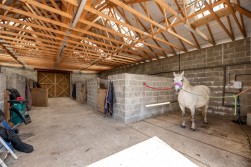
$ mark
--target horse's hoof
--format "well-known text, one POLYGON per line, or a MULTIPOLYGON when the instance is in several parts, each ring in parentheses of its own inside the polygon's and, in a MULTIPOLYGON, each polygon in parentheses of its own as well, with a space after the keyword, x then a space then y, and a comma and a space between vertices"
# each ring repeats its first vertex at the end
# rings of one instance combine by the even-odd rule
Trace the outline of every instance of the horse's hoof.
POLYGON ((187 126, 181 125, 181 127, 185 129, 186 127, 187 126))
POLYGON ((208 122, 203 121, 204 124, 208 124, 208 122))
POLYGON ((191 131, 195 131, 195 128, 190 128, 191 131))

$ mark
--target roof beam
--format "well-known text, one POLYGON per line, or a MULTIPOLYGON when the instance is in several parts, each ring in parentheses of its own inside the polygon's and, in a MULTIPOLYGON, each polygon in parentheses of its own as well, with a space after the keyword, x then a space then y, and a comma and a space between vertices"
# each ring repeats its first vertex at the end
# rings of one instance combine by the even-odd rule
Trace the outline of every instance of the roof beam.
POLYGON ((58 14, 67 18, 71 19, 74 17, 70 14, 65 12, 62 12, 62 11, 52 7, 46 5, 33 0, 19 0, 22 2, 27 3, 31 5, 33 5, 37 7, 48 11, 54 13, 58 14))
POLYGON ((235 21, 239 29, 239 30, 241 33, 244 39, 246 36, 246 34, 238 19, 235 14, 235 11, 233 9, 231 4, 229 0, 226 0, 226 3, 235 21))
POLYGON ((20 59, 18 55, 16 55, 16 53, 10 48, 9 47, 9 46, 6 42, 5 44, 5 40, 1 38, 0 39, 0 46, 14 59, 25 68, 27 67, 27 65, 24 61, 20 59))
MULTIPOLYGON (((203 17, 192 22, 191 25, 194 28, 196 28, 204 25, 209 23, 213 21, 215 21, 215 17, 212 15, 207 15, 203 17)), ((224 8, 219 10, 215 12, 219 18, 221 18, 227 16, 231 14, 229 9, 226 7, 224 8)))
MULTIPOLYGON (((188 20, 187 16, 182 17, 182 15, 180 18, 180 14, 175 11, 168 5, 163 1, 161 0, 155 0, 159 5, 165 8, 168 12, 172 14, 181 21, 183 22, 185 27, 190 31, 197 34, 205 40, 213 45, 214 45, 213 41, 210 39, 204 34, 199 30, 198 29, 194 29, 188 21, 188 20)), ((198 46, 195 46, 195 47, 199 49, 198 46)))
MULTIPOLYGON (((193 44, 193 43, 181 36, 176 33, 175 33, 169 29, 168 29, 162 25, 151 19, 144 15, 132 8, 123 3, 123 2, 115 0, 109 0, 112 2, 125 9, 130 12, 135 14, 137 16, 147 21, 157 27, 179 38, 190 45, 194 47, 198 47, 193 44)), ((151 37, 154 37, 153 33, 152 35, 151 33, 151 37)), ((173 45, 172 43, 173 48, 175 45, 173 47, 173 45)))
POLYGON ((228 30, 222 22, 219 17, 213 10, 213 8, 206 2, 208 1, 204 1, 205 8, 209 11, 219 24, 221 26, 224 31, 229 37, 233 42, 234 38, 234 37, 228 30))
POLYGON ((236 10, 240 13, 244 15, 250 19, 251 19, 251 12, 237 5, 234 5, 236 10))
MULTIPOLYGON (((147 7, 145 3, 144 2, 144 6, 140 3, 141 8, 143 9, 145 13, 147 13, 149 18, 152 19, 152 17, 150 15, 148 9, 147 11, 147 7)), ((176 55, 176 50, 175 52, 174 47, 167 44, 172 50, 174 55, 175 53, 176 55)), ((147 30, 147 29, 143 24, 142 22, 139 22, 144 29, 146 32, 147 30)), ((163 34, 162 32, 161 35, 168 43, 169 41, 163 34)), ((160 47, 160 46, 156 40, 154 39, 153 39, 156 44, 160 47)), ((164 57, 167 57, 167 55, 165 52, 166 56, 164 57)), ((175 30, 174 32, 176 33, 175 30)), ((152 26, 151 27, 152 29, 152 26)))
MULTIPOLYGON (((243 30, 246 35, 246 30, 243 16, 240 12, 239 15, 240 13, 240 18, 243 30)), ((237 5, 240 6, 240 2, 241 1, 237 0, 237 5)))

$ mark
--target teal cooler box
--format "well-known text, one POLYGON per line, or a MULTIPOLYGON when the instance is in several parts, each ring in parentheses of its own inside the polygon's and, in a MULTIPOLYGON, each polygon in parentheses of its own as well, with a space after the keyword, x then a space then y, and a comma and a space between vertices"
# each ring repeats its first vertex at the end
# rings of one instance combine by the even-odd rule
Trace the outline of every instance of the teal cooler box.
POLYGON ((11 110, 10 108, 11 114, 11 122, 12 122, 16 125, 24 121, 26 125, 29 122, 25 119, 28 117, 29 117, 29 115, 26 109, 26 101, 18 101, 14 100, 16 101, 10 101, 13 103, 12 108, 11 110), (23 119, 23 121, 20 117, 21 114, 21 116, 23 119), (17 111, 19 114, 19 115, 16 113, 17 111), (16 112, 12 111, 15 110, 16 110, 16 112))
MULTIPOLYGON (((15 108, 19 111, 21 115, 25 115, 26 109, 26 104, 22 103, 14 103, 13 106, 15 108)), ((14 112, 11 112, 11 123, 12 121, 15 125, 21 123, 22 121, 18 115, 14 112)))

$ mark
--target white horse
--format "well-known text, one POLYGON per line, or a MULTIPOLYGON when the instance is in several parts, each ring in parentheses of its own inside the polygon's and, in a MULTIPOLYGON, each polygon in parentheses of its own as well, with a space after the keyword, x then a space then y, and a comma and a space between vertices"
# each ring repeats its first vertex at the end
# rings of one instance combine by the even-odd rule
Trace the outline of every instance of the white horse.
POLYGON ((178 99, 179 105, 181 109, 182 113, 182 123, 181 125, 184 129, 186 125, 185 122, 185 108, 189 108, 191 112, 191 122, 192 120, 191 130, 195 130, 195 109, 198 108, 205 106, 204 115, 204 123, 207 123, 207 117, 206 117, 208 106, 210 93, 210 89, 206 86, 203 85, 191 86, 189 82, 184 76, 184 71, 180 74, 176 74, 175 72, 173 73, 174 77, 174 86, 177 93, 179 93, 178 95, 178 99))

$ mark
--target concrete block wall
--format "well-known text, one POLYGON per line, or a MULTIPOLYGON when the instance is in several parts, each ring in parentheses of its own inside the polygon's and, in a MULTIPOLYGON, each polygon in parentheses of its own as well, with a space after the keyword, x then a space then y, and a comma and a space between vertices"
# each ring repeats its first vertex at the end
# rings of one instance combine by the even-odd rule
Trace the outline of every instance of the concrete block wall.
POLYGON ((25 98, 25 89, 26 79, 25 77, 18 74, 13 74, 15 73, 6 75, 6 87, 7 89, 11 89, 14 88, 18 90, 21 96, 25 98))
POLYGON ((32 70, 19 68, 3 67, 1 67, 1 72, 7 75, 16 74, 20 74, 18 75, 23 76, 29 79, 31 79, 35 81, 37 81, 37 72, 36 70, 32 70))
POLYGON ((9 89, 13 88, 17 89, 22 97, 25 97, 25 86, 26 82, 25 79, 31 79, 35 81, 37 81, 37 71, 35 70, 24 69, 20 68, 2 67, 1 68, 1 72, 5 74, 6 76, 6 88, 9 89))
POLYGON ((141 120, 155 116, 173 110, 178 107, 178 103, 173 103, 169 105, 165 105, 152 107, 148 108, 145 107, 146 104, 160 103, 169 101, 173 101, 176 97, 176 95, 172 89, 171 91, 155 90, 151 89, 144 86, 143 83, 146 83, 154 87, 168 87, 172 86, 172 79, 165 77, 160 77, 145 75, 140 75, 123 73, 123 74, 112 75, 107 78, 113 81, 115 93, 116 102, 114 105, 114 118, 121 121, 125 123, 129 123, 141 120))
POLYGON ((87 90, 87 104, 91 106, 96 110, 97 110, 97 102, 98 94, 97 92, 99 88, 106 89, 107 89, 108 85, 108 80, 106 79, 94 78, 92 79, 88 79, 86 83, 87 87, 86 86, 87 90))
MULTIPOLYGON (((244 74, 250 74, 251 68, 251 38, 244 39, 203 49, 186 53, 180 55, 180 67, 181 71, 185 70, 185 75, 192 85, 196 85, 200 84, 209 86, 212 91, 212 95, 217 96, 223 96, 224 66, 226 67, 226 81, 230 82, 234 80, 235 75, 244 74)), ((101 73, 100 76, 102 78, 106 78, 110 75, 126 73, 143 74, 149 74, 159 76, 173 77, 173 71, 179 71, 179 56, 172 56, 172 57, 133 66, 131 66, 101 73)), ((222 99, 210 99, 210 112, 219 114, 224 115, 233 115, 233 109, 234 99, 226 99, 226 105, 222 107, 222 99)), ((251 110, 250 101, 251 92, 250 91, 241 96, 241 111, 244 115, 251 110)), ((238 78, 244 83, 244 89, 251 86, 250 75, 246 75, 238 78)), ((228 87, 232 86, 227 84, 226 89, 227 92, 238 92, 228 87)), ((226 93, 227 96, 232 93, 226 93)))
POLYGON ((99 80, 101 79, 98 78, 95 78, 87 80, 87 104, 91 106, 96 110, 97 108, 97 91, 99 87, 100 89, 100 84, 99 80))
POLYGON ((80 102, 81 103, 85 103, 87 98, 86 93, 86 82, 76 82, 76 101, 80 102))
MULTIPOLYGON (((71 86, 70 93, 71 91, 70 95, 72 96, 72 92, 73 84, 76 83, 81 83, 86 84, 86 82, 88 79, 97 78, 98 76, 98 74, 87 74, 75 73, 71 73, 70 78, 71 76, 71 82, 70 80, 71 84, 71 86)), ((79 91, 77 88, 77 92, 79 91)))
POLYGON ((6 89, 6 75, 2 73, 0 73, 0 108, 3 112, 4 110, 4 92, 6 89))

